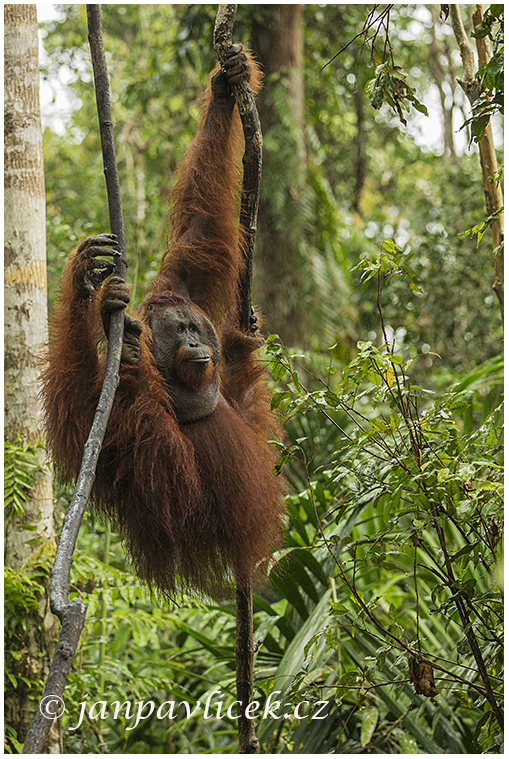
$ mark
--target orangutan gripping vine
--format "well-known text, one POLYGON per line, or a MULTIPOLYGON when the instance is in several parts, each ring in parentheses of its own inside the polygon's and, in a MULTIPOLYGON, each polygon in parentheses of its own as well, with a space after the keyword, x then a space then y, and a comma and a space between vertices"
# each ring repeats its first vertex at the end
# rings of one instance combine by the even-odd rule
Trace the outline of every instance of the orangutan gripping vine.
MULTIPOLYGON (((242 130, 230 84, 247 80, 255 92, 261 85, 257 64, 237 45, 233 45, 222 68, 212 75, 203 101, 200 131, 184 157, 172 196, 170 243, 151 290, 141 306, 138 320, 126 312, 119 385, 100 457, 93 492, 94 506, 117 524, 139 576, 168 595, 180 588, 194 588, 217 596, 229 591, 236 577, 251 578, 258 562, 269 556, 280 535, 283 501, 280 483, 272 473, 273 455, 266 442, 276 431, 265 393, 264 371, 255 355, 262 342, 254 316, 249 333, 239 330, 237 293, 242 264, 242 238, 238 220, 239 164, 242 130)), ((99 257, 113 253, 115 237, 107 234, 88 238, 70 255, 61 282, 43 378, 47 435, 58 473, 66 480, 76 477, 102 385, 104 359, 97 346, 108 332, 111 310, 128 305, 129 288, 112 274, 114 264, 99 257)))

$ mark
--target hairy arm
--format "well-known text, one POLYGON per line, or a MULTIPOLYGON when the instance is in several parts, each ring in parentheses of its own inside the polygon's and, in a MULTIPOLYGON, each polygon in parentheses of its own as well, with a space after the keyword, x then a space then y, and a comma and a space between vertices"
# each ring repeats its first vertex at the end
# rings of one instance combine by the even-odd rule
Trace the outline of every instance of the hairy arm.
MULTIPOLYGON (((99 235, 84 241, 69 257, 61 282, 56 306, 50 322, 50 338, 42 376, 42 390, 47 438, 59 474, 67 480, 76 476, 80 468, 84 446, 89 434, 103 382, 105 365, 104 356, 98 353, 98 345, 109 332, 109 318, 113 308, 125 308, 129 300, 129 287, 116 277, 107 277, 113 269, 113 262, 102 260, 97 256, 112 255, 115 239, 109 235, 99 235)), ((129 457, 139 455, 139 448, 153 430, 158 430, 159 437, 171 449, 168 437, 176 423, 173 418, 163 380, 155 365, 149 345, 149 329, 143 329, 142 323, 125 313, 120 381, 105 438, 100 460, 104 474, 102 479, 100 463, 96 485, 99 491, 106 480, 111 481, 112 473, 103 468, 106 461, 113 467, 117 466, 119 450, 129 457)))
POLYGON ((222 336, 223 360, 223 370, 221 376, 221 390, 226 399, 253 429, 260 440, 265 443, 269 437, 278 437, 278 426, 270 409, 270 393, 266 385, 267 373, 258 355, 258 351, 264 341, 258 334, 257 316, 253 310, 251 330, 247 333, 234 325, 232 317, 227 321, 222 336))
POLYGON ((100 390, 98 379, 99 368, 98 345, 102 332, 96 293, 96 289, 103 276, 100 272, 108 273, 113 267, 110 261, 99 261, 96 256, 108 252, 107 248, 115 243, 107 234, 85 240, 69 257, 61 281, 56 306, 50 321, 50 335, 42 377, 42 393, 47 437, 57 465, 64 477, 68 477, 76 470, 82 457, 84 444, 89 433, 100 390))
POLYGON ((248 80, 253 88, 259 88, 260 73, 256 63, 236 44, 223 68, 213 73, 203 100, 199 133, 189 148, 181 164, 178 180, 171 195, 171 234, 169 248, 163 258, 160 271, 154 282, 153 291, 158 294, 166 290, 172 290, 189 298, 199 305, 216 324, 221 323, 225 315, 236 303, 239 274, 242 262, 241 253, 241 236, 238 219, 238 196, 240 189, 240 162, 242 142, 242 126, 229 83, 248 80))

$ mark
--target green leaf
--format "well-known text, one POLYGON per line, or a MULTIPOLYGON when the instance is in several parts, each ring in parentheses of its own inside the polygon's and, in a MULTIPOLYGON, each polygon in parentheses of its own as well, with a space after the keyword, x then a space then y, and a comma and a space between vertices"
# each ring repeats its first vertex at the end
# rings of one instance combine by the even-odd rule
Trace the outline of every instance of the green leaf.
POLYGON ((8 672, 7 671, 7 676, 13 687, 14 688, 16 689, 17 687, 18 682, 15 676, 12 674, 8 672))
POLYGON ((390 415, 390 425, 392 429, 397 429, 401 423, 401 419, 399 415, 400 414, 394 413, 390 415))
POLYGON ((396 729, 392 732, 394 736, 398 742, 401 750, 401 753, 406 754, 420 754, 418 744, 414 737, 409 735, 400 729, 396 729))
POLYGON ((394 253, 397 251, 397 247, 393 240, 387 239, 382 242, 382 246, 389 252, 394 253))
POLYGON ((411 101, 414 108, 420 112, 427 116, 428 114, 428 110, 426 106, 415 98, 412 98, 411 101))
POLYGON ((275 392, 271 400, 271 409, 274 410, 278 408, 283 401, 291 397, 291 393, 284 391, 286 392, 275 392))
POLYGON ((474 543, 465 545, 458 551, 453 555, 450 558, 451 563, 464 556, 468 555, 473 552, 481 545, 481 541, 477 541, 474 543))
POLYGON ((504 484, 499 482, 482 481, 476 486, 479 490, 496 492, 498 495, 503 496, 504 492, 504 484))
POLYGON ((287 370, 283 363, 275 356, 271 361, 271 373, 273 380, 277 382, 283 378, 286 374, 287 370))
POLYGON ((379 716, 379 710, 374 706, 368 706, 361 710, 360 714, 361 716, 361 728, 360 733, 361 745, 364 747, 370 742, 377 724, 379 716))
POLYGON ((333 407, 335 408, 340 404, 340 400, 337 394, 332 391, 329 390, 325 392, 324 397, 328 404, 333 407))
POLYGON ((394 382, 395 375, 392 367, 389 367, 386 371, 384 375, 384 378, 386 382, 388 387, 391 388, 394 382))
POLYGON ((374 88, 374 92, 371 101, 372 106, 376 109, 380 109, 383 103, 384 97, 384 92, 382 87, 378 86, 374 88))

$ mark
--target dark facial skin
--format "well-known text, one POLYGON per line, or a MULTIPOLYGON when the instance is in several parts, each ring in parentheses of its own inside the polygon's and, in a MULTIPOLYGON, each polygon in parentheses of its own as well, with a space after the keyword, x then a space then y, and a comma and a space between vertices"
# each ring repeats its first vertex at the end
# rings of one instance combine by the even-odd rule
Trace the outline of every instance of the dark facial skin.
POLYGON ((201 312, 187 305, 163 307, 153 313, 150 320, 153 341, 152 352, 166 381, 174 410, 178 420, 183 423, 189 423, 204 418, 214 411, 219 400, 219 379, 217 370, 220 354, 219 342, 212 324, 201 312))

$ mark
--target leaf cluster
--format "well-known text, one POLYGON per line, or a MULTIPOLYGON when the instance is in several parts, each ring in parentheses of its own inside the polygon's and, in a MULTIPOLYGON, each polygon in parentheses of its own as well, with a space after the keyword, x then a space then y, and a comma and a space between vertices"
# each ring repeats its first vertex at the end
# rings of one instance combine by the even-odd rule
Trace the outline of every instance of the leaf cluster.
POLYGON ((470 139, 477 143, 481 140, 488 124, 495 114, 504 112, 504 8, 502 4, 492 4, 485 12, 481 23, 476 27, 471 36, 477 39, 489 38, 493 44, 493 54, 487 64, 480 65, 476 75, 479 85, 480 96, 472 103, 472 115, 465 123, 470 125, 470 139))
POLYGON ((365 91, 370 100, 371 104, 376 110, 380 109, 385 101, 396 112, 401 123, 406 126, 407 122, 403 115, 403 109, 412 106, 421 113, 428 115, 427 107, 418 100, 415 94, 415 89, 411 87, 406 80, 407 75, 398 67, 391 67, 390 62, 386 61, 375 67, 374 77, 368 81, 365 87, 365 91))
MULTIPOLYGON (((411 379, 412 359, 404 360, 387 338, 380 346, 360 341, 356 357, 338 372, 329 364, 318 389, 307 388, 299 376, 307 369, 299 358, 290 356, 274 338, 269 344, 273 377, 280 385, 286 375, 286 387, 275 394, 273 405, 283 411, 294 444, 282 448, 281 463, 294 460, 293 481, 300 475, 307 490, 297 499, 308 519, 311 505, 317 530, 312 546, 328 552, 338 585, 332 607, 334 624, 316 634, 315 644, 328 641, 327 649, 347 651, 351 661, 339 683, 329 674, 342 705, 359 692, 355 708, 376 707, 378 717, 360 718, 360 732, 355 739, 362 747, 373 726, 374 746, 386 753, 383 735, 395 735, 385 721, 392 708, 391 693, 407 695, 409 708, 420 703, 421 714, 431 708, 416 693, 432 698, 447 719, 445 728, 466 751, 478 745, 496 747, 500 738, 500 721, 495 717, 501 696, 503 616, 501 591, 496 579, 501 559, 502 499, 502 443, 500 399, 502 357, 487 362, 436 398, 411 379), (437 688, 412 692, 405 667, 409 656, 425 656, 432 661, 437 688), (315 429, 325 425, 336 430, 333 452, 323 455, 315 429), (445 707, 444 701, 458 702, 453 711, 445 707)), ((387 250, 376 264, 367 263, 366 276, 390 274, 402 266, 399 252, 392 261, 387 250)), ((426 729, 399 711, 420 749, 433 752, 426 729)), ((293 513, 292 522, 301 541, 309 531, 298 527, 293 513)), ((315 663, 323 668, 326 657, 322 652, 315 663)))
POLYGON ((15 512, 21 518, 25 513, 25 508, 35 484, 36 473, 43 471, 43 467, 38 463, 37 450, 45 447, 43 440, 32 443, 22 444, 18 436, 17 442, 12 443, 6 440, 4 450, 4 505, 7 523, 15 512))
POLYGON ((42 674, 38 666, 27 666, 26 656, 27 652, 26 641, 34 616, 36 617, 45 588, 36 575, 25 572, 18 572, 6 566, 4 572, 5 630, 6 651, 5 674, 7 691, 21 689, 25 692, 27 698, 35 699, 43 686, 42 674))

